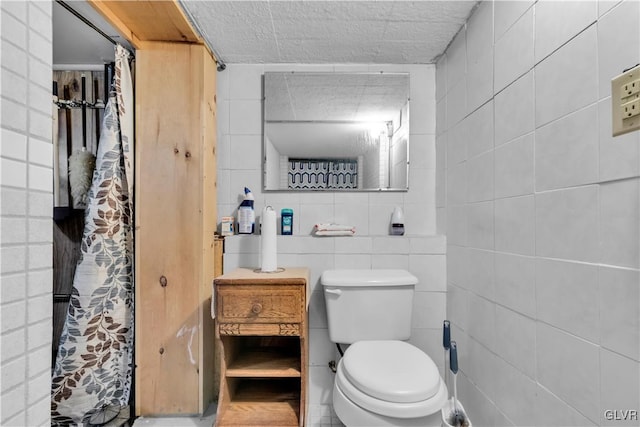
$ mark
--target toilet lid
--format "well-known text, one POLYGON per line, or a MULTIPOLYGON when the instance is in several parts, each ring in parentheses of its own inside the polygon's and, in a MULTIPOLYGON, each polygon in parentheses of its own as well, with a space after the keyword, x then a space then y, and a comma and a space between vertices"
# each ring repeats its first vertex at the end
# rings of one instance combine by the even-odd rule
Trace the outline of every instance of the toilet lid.
POLYGON ((431 398, 437 393, 440 387, 440 375, 437 367, 428 355, 412 345, 401 341, 360 341, 353 344, 347 349, 342 360, 345 375, 351 384, 363 392, 375 398, 391 402, 406 403, 423 401, 431 398))

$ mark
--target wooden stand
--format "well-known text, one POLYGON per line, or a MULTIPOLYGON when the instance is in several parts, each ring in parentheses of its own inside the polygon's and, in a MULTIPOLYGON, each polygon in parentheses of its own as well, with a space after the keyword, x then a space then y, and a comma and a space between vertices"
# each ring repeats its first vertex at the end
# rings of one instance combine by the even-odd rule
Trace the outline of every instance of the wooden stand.
POLYGON ((306 396, 308 372, 308 326, 309 274, 306 268, 288 268, 282 273, 257 273, 250 269, 238 269, 215 279, 216 337, 222 349, 220 392, 215 426, 304 426, 306 421, 306 396))

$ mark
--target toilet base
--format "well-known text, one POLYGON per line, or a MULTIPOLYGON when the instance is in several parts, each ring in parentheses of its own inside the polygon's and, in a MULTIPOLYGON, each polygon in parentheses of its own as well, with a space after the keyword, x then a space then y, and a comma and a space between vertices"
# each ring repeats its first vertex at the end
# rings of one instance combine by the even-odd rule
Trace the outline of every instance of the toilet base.
POLYGON ((388 417, 368 411, 352 402, 339 388, 334 381, 333 392, 333 407, 338 417, 345 426, 350 427, 441 427, 441 421, 440 411, 424 417, 414 418, 396 418, 388 417))

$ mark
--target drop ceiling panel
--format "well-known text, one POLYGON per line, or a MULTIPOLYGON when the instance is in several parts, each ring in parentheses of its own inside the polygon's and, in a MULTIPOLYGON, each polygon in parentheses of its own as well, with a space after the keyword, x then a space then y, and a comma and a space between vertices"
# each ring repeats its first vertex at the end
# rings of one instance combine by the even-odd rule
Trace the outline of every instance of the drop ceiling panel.
POLYGON ((385 28, 384 41, 406 41, 411 43, 406 43, 409 45, 412 43, 428 43, 430 41, 434 41, 438 43, 449 42, 458 31, 461 25, 457 23, 435 23, 413 22, 389 22, 385 28))
POLYGON ((432 63, 443 51, 470 14, 476 1, 221 1, 207 1, 181 0, 181 4, 186 8, 209 43, 218 53, 223 61, 231 63, 432 63))
POLYGON ((417 1, 413 2, 399 1, 393 2, 393 12, 389 20, 403 22, 426 22, 457 23, 461 25, 465 22, 474 6, 479 2, 475 1, 448 0, 450 1, 417 1))
POLYGON ((269 1, 268 3, 274 20, 281 20, 310 19, 320 22, 324 22, 340 20, 345 21, 385 21, 393 8, 393 2, 385 1, 380 2, 372 1, 310 1, 306 2, 298 1, 269 1))

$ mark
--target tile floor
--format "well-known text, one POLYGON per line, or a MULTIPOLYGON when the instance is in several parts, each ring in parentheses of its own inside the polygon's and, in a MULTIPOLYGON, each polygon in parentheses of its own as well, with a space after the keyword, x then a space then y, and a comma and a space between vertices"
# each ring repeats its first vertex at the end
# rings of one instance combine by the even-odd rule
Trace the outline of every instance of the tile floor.
MULTIPOLYGON (((167 417, 139 417, 133 422, 133 427, 212 427, 215 421, 216 409, 216 405, 214 402, 207 410, 203 416, 167 417)), ((339 420, 333 411, 330 405, 310 405, 308 416, 308 427, 343 427, 343 425, 339 420)))
POLYGON ((140 417, 135 420, 132 427, 211 427, 214 425, 217 407, 215 403, 208 408, 202 416, 167 417, 140 417))

